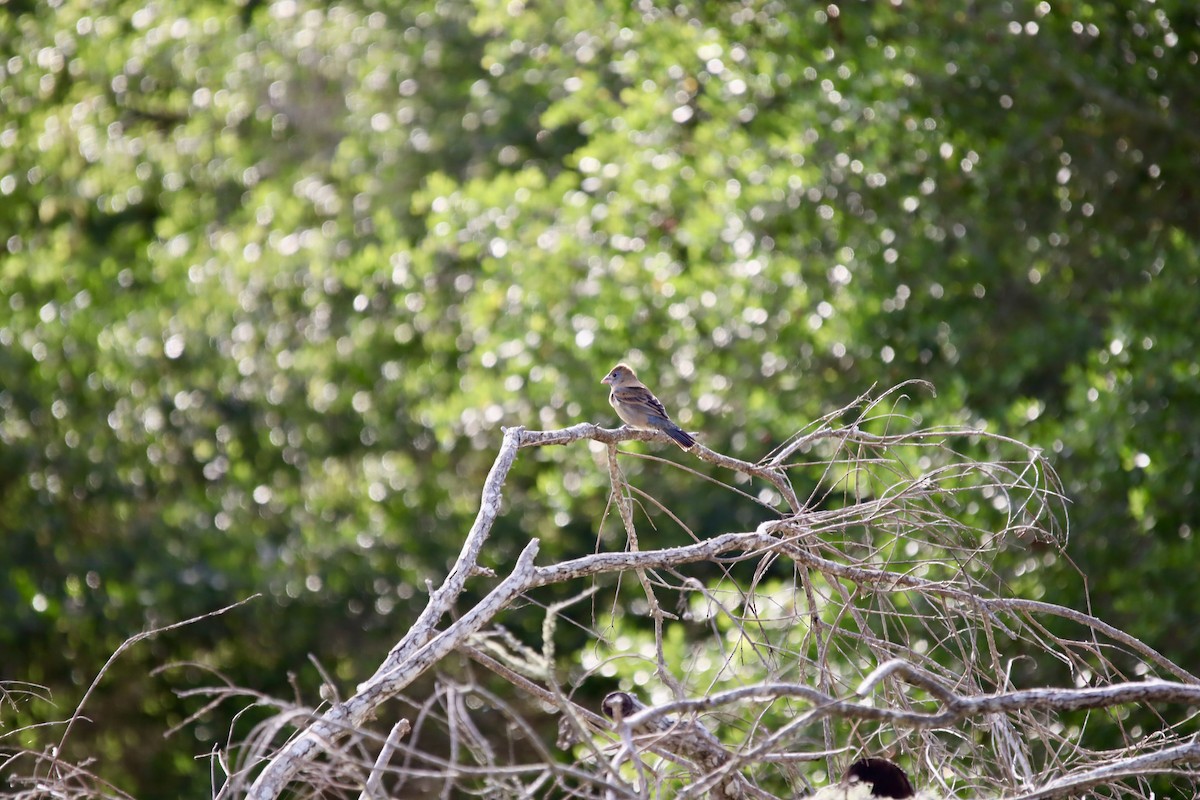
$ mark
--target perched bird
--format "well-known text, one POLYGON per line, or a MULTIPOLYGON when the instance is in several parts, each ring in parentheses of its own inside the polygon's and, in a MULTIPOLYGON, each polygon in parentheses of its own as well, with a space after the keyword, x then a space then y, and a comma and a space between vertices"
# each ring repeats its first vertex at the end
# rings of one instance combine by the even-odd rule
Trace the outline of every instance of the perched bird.
POLYGON ((615 366, 601 382, 611 387, 609 401, 620 418, 628 425, 637 428, 663 431, 685 451, 690 449, 695 443, 694 438, 677 426, 669 417, 662 404, 644 384, 640 382, 632 368, 622 363, 615 366))
POLYGON ((843 780, 849 782, 860 781, 871 785, 871 794, 876 797, 903 798, 913 797, 915 793, 905 772, 897 765, 887 759, 879 758, 864 758, 855 761, 848 769, 843 780))
MULTIPOLYGON (((604 716, 614 720, 623 721, 646 709, 646 705, 631 693, 617 691, 607 694, 601 704, 601 710, 604 716)), ((667 731, 678 724, 673 718, 663 716, 652 719, 648 726, 650 730, 667 731)))

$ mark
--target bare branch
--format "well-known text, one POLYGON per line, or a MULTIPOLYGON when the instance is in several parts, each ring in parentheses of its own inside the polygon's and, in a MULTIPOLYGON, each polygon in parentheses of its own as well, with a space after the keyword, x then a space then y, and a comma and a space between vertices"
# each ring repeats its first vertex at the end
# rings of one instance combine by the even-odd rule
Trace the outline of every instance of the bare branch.
POLYGON ((583 424, 552 431, 507 429, 458 559, 411 629, 353 695, 316 713, 291 704, 256 736, 261 748, 291 728, 297 732, 265 761, 247 796, 258 800, 279 797, 292 782, 320 773, 331 786, 367 782, 370 797, 393 752, 404 753, 400 782, 426 778, 446 796, 462 783, 498 796, 647 796, 766 798, 814 791, 797 765, 824 758, 826 774, 840 774, 856 754, 897 757, 944 790, 990 794, 1092 787, 1160 769, 1200 780, 1193 750, 1165 720, 1157 738, 1128 735, 1122 752, 1093 750, 1046 722, 1079 710, 1200 705, 1200 681, 1146 644, 1087 613, 1009 595, 993 562, 1005 548, 1035 546, 1051 554, 1067 540, 1066 502, 1057 478, 1040 452, 1012 439, 965 429, 914 430, 900 410, 902 386, 830 414, 756 464, 696 446, 681 461, 645 456, 684 479, 702 478, 754 512, 751 531, 702 530, 677 505, 631 484, 622 469, 621 441, 669 442, 663 433, 583 424), (494 581, 478 562, 500 510, 503 483, 522 448, 570 445, 584 440, 604 444, 611 495, 629 550, 591 554, 537 566, 538 540, 531 539, 509 573, 458 619, 444 622, 471 579, 494 581), (611 592, 614 617, 631 614, 619 599, 624 574, 637 576, 645 625, 570 621, 586 629, 595 646, 571 663, 569 686, 559 684, 554 625, 572 601, 548 604, 540 653, 505 632, 498 618, 543 587, 564 586, 578 597, 611 592), (560 716, 560 742, 576 761, 565 765, 538 738, 538 725, 480 686, 435 677, 432 694, 416 701, 403 693, 457 650, 501 678, 540 713, 560 716), (576 701, 586 683, 611 662, 638 660, 656 704, 621 703, 614 728, 576 701), (364 730, 379 706, 392 699, 413 707, 413 729, 406 742, 384 743, 374 763, 360 744, 353 759, 342 743, 381 738, 364 730), (1013 666, 1026 651, 1056 658, 1079 678, 1070 686, 1018 688, 1013 666), (657 529, 674 526, 695 541, 648 551, 640 544, 634 511, 637 503, 657 529), (530 746, 506 753, 473 701, 500 714, 530 746), (446 753, 427 752, 419 740, 426 726, 437 726, 446 753), (817 488, 805 508, 792 488, 795 475, 817 488), (760 497, 741 489, 750 479, 770 486, 760 497), (965 455, 970 446, 996 455, 986 462, 965 455), (1079 627, 1082 637, 1051 632, 1065 624, 1079 627), (695 644, 680 656, 679 633, 695 644), (1131 682, 1126 670, 1149 679, 1131 682))
POLYGON ((411 731, 411 725, 407 719, 401 719, 392 728, 382 747, 362 792, 360 793, 359 800, 387 800, 382 784, 382 778, 386 767, 399 745, 400 740, 411 731))
MULTIPOLYGON (((796 698, 804 701, 814 709, 805 719, 810 722, 825 716, 886 721, 893 724, 914 727, 942 727, 966 717, 1029 710, 1068 711, 1111 707, 1129 704, 1200 704, 1200 686, 1162 681, 1149 681, 1078 689, 1032 689, 977 696, 962 696, 949 692, 940 698, 945 708, 937 713, 909 712, 853 702, 833 697, 803 684, 758 684, 711 694, 702 698, 668 702, 654 707, 641 706, 626 721, 634 728, 679 712, 698 713, 737 703, 767 703, 784 698, 796 698)), ((945 688, 911 665, 898 661, 890 662, 888 672, 900 672, 915 684, 923 688, 935 686, 944 692, 945 688)))

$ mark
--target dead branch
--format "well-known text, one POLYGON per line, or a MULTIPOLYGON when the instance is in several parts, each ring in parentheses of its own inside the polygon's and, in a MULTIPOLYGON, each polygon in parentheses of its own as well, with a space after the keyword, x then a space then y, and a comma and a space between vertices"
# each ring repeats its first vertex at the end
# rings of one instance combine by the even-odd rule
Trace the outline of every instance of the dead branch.
MULTIPOLYGON (((644 509, 685 528, 670 504, 631 485, 619 463, 622 441, 668 442, 664 433, 582 424, 551 432, 507 429, 457 561, 411 628, 353 695, 307 717, 290 713, 261 738, 265 745, 291 727, 296 733, 265 759, 246 796, 258 800, 278 797, 303 775, 347 757, 342 741, 358 736, 379 709, 457 650, 502 678, 545 713, 558 713, 580 765, 566 767, 541 749, 536 726, 519 719, 519 711, 478 688, 442 682, 438 694, 415 706, 414 739, 427 719, 439 722, 453 742, 448 759, 426 753, 414 742, 382 741, 375 761, 356 762, 347 774, 364 776, 363 798, 379 795, 383 774, 434 776, 520 782, 520 793, 577 795, 599 788, 608 797, 656 796, 675 781, 678 797, 773 797, 758 778, 772 764, 785 785, 813 789, 787 765, 825 757, 829 775, 842 759, 848 735, 867 747, 939 767, 929 772, 944 790, 1025 791, 1030 800, 1122 780, 1143 770, 1170 770, 1199 781, 1195 748, 1167 728, 1156 742, 1132 739, 1121 753, 1093 751, 1075 742, 1036 762, 1026 743, 1063 739, 1043 718, 1082 710, 1200 704, 1200 681, 1147 645, 1090 615, 1041 601, 1010 597, 990 564, 1011 543, 1036 543, 1051 550, 1066 543, 1065 499, 1053 471, 1038 451, 1013 440, 965 429, 901 430, 908 420, 882 403, 902 400, 896 390, 858 399, 858 420, 838 427, 848 408, 830 415, 757 463, 696 446, 680 462, 654 457, 654 464, 708 479, 768 517, 752 530, 719 532, 686 545, 647 550, 640 545, 633 497, 649 500, 644 509), (531 671, 530 654, 488 644, 484 635, 503 638, 496 619, 537 588, 590 580, 592 594, 626 572, 638 577, 646 617, 654 622, 653 653, 641 654, 667 698, 607 705, 616 727, 574 702, 555 677, 553 606, 543 629, 544 652, 531 671), (603 444, 617 517, 630 549, 585 555, 555 564, 537 565, 538 539, 531 539, 507 575, 459 619, 443 623, 470 580, 494 579, 478 562, 500 510, 504 480, 523 448, 572 445, 585 440, 603 444), (742 656, 728 655, 706 675, 698 663, 676 663, 667 655, 667 631, 674 626, 704 624, 719 620, 742 656), (1086 686, 1017 688, 1011 685, 1006 650, 1014 645, 1054 656, 1091 683, 1086 686), (541 761, 505 765, 463 696, 480 697, 511 719, 541 761), (952 443, 969 438, 1015 454, 982 463, 963 455, 952 443), (957 507, 984 503, 995 512, 996 526, 974 528, 957 519, 957 507), (1116 659, 1132 660, 1177 680, 1126 680, 1116 659), (800 469, 819 473, 821 489, 800 502, 791 477, 800 469), (966 743, 990 738, 1006 748, 1008 764, 987 768, 988 752, 966 743), (700 716, 737 721, 737 735, 729 740, 700 723, 700 716), (763 501, 733 484, 762 481, 782 504, 763 501), (1056 636, 1041 622, 1052 618, 1075 625, 1083 636, 1056 636), (687 571, 705 563, 720 566, 720 579, 704 583, 687 571), (695 470, 696 462, 731 473, 726 483, 695 470), (943 777, 962 761, 970 763, 952 787, 943 777), (405 766, 388 768, 392 752, 405 752, 405 766), (673 596, 687 613, 671 613, 663 599, 673 596), (780 568, 793 574, 792 586, 777 586, 780 568), (462 763, 468 752, 481 766, 462 763)), ((604 662, 584 663, 585 677, 604 662)))

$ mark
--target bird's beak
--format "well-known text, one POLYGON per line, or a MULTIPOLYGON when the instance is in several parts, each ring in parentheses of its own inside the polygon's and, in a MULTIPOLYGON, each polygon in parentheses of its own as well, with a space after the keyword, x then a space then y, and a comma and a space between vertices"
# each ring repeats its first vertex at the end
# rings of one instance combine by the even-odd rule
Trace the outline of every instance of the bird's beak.
POLYGON ((605 377, 601 382, 602 384, 609 385, 612 383, 612 375, 610 374, 605 377))

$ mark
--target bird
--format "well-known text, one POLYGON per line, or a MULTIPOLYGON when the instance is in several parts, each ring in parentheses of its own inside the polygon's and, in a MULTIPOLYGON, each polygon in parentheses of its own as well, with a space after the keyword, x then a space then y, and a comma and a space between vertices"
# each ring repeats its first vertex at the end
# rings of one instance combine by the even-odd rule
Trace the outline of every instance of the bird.
POLYGON ((609 401, 620 418, 627 424, 635 428, 663 431, 683 450, 690 450, 695 444, 695 439, 671 420, 663 405, 639 379, 633 369, 624 363, 618 363, 600 383, 611 386, 609 401))
POLYGON ((886 759, 869 757, 856 760, 848 769, 843 780, 847 782, 860 781, 871 785, 871 794, 876 797, 903 798, 913 797, 915 793, 905 772, 898 765, 886 759))
MULTIPOLYGON (((617 721, 623 721, 644 710, 648 707, 631 693, 616 691, 606 695, 601 705, 601 710, 604 716, 617 721)), ((677 724, 673 718, 662 716, 652 719, 648 724, 649 730, 668 731, 677 724)))

